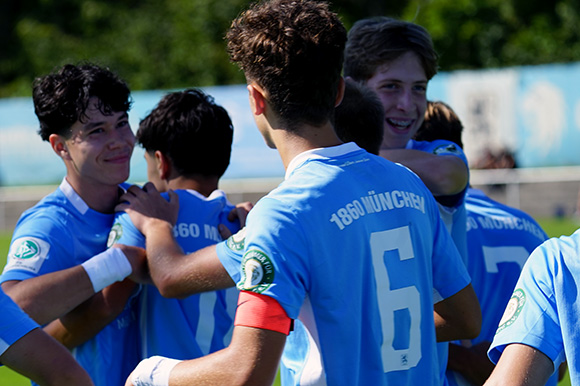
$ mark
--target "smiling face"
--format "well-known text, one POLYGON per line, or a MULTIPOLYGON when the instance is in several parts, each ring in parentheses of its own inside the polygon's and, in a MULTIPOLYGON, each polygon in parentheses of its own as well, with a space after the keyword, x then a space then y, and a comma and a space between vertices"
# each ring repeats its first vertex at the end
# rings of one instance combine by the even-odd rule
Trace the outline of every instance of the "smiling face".
POLYGON ((90 100, 84 120, 75 122, 71 127, 71 135, 67 138, 60 137, 54 140, 53 147, 65 162, 67 169, 67 178, 73 186, 88 185, 95 187, 104 185, 111 186, 124 182, 129 176, 130 168, 130 160, 135 142, 135 138, 128 121, 128 116, 126 112, 116 112, 110 115, 103 114, 97 107, 97 99, 90 100))
POLYGON ((379 66, 373 76, 365 83, 376 92, 382 103, 385 111, 384 134, 381 148, 386 149, 404 148, 409 140, 413 137, 422 124, 427 104, 426 93, 428 80, 419 58, 414 52, 408 51, 391 62, 379 66))

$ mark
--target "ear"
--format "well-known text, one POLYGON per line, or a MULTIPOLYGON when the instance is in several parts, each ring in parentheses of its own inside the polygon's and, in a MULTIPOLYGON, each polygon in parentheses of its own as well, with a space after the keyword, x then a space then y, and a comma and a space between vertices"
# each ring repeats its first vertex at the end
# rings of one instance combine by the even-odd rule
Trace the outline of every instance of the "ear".
POLYGON ((339 82, 338 89, 335 101, 335 107, 339 105, 340 105, 341 102, 344 96, 345 90, 345 80, 341 75, 339 82))
POLYGON ((54 152, 60 157, 64 160, 71 160, 70 154, 66 145, 65 138, 60 135, 56 134, 51 134, 49 137, 49 142, 54 152))
POLYGON ((265 92, 260 86, 255 83, 252 83, 247 86, 249 93, 250 104, 252 111, 255 115, 260 115, 265 113, 266 107, 266 103, 265 92))
POLYGON ((159 177, 163 180, 168 180, 170 176, 172 168, 172 164, 168 157, 164 155, 161 151, 157 150, 154 154, 157 167, 159 173, 159 177))

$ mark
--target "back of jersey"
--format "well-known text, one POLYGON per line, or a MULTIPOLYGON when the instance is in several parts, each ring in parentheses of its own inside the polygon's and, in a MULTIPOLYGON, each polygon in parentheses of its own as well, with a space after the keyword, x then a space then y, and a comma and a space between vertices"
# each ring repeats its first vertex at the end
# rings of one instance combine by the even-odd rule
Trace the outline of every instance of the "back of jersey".
MULTIPOLYGON (((246 242, 246 259, 253 249, 261 250, 260 258, 273 266, 272 282, 259 290, 279 301, 291 318, 300 318, 322 360, 323 373, 328 384, 369 385, 440 385, 433 314, 433 302, 447 297, 464 288, 469 282, 463 263, 441 219, 434 198, 418 177, 405 168, 362 151, 335 154, 330 158, 312 157, 296 168, 281 186, 259 202, 249 215, 246 242)), ((301 346, 292 348, 293 340, 289 339, 286 349, 304 350, 301 346)))
MULTIPOLYGON (((467 237, 469 258, 467 264, 468 272, 472 278, 472 285, 479 300, 482 311, 482 326, 480 334, 477 338, 470 341, 469 345, 476 345, 482 342, 491 342, 494 336, 507 304, 511 296, 522 269, 531 252, 547 238, 546 234, 533 218, 521 210, 507 206, 495 201, 484 195, 482 191, 474 189, 469 189, 466 199, 467 219, 467 237)), ((472 384, 456 372, 448 371, 447 377, 451 386, 472 384)), ((548 385, 555 385, 557 381, 556 377, 552 377, 548 385)))
POLYGON ((477 344, 482 341, 491 341, 523 267, 531 252, 539 245, 548 238, 542 229, 532 217, 518 209, 509 207, 490 199, 481 192, 470 188, 466 202, 466 206, 468 213, 468 244, 469 250, 468 271, 472 279, 472 284, 480 302, 483 313, 481 334, 471 343, 477 344))

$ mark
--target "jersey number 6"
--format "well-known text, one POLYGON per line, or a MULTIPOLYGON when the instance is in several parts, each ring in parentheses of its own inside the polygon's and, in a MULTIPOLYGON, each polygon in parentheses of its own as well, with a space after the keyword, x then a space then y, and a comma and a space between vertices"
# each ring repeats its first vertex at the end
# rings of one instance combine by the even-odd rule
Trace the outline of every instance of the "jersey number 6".
POLYGON ((405 370, 415 367, 421 358, 421 329, 420 295, 415 285, 396 289, 391 289, 388 271, 384 257, 385 251, 398 250, 400 261, 415 258, 409 228, 406 226, 385 231, 372 233, 370 239, 380 313, 383 334, 382 355, 384 372, 405 370), (394 345, 396 321, 395 312, 401 310, 408 310, 410 318, 410 325, 400 326, 408 329, 409 343, 407 348, 396 349, 394 345))

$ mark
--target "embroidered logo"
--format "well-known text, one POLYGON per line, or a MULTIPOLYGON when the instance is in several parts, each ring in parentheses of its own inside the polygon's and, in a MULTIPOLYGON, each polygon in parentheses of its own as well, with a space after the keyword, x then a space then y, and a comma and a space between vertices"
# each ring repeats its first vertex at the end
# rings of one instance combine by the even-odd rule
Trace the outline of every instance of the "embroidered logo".
POLYGON ((118 241, 121 237, 123 233, 123 231, 121 223, 115 223, 112 227, 110 232, 108 236, 107 244, 107 248, 109 248, 118 241))
POLYGON ((274 267, 269 257, 262 252, 257 250, 249 250, 244 256, 242 263, 242 278, 237 287, 241 290, 247 290, 258 293, 261 293, 271 286, 274 280, 274 267))
POLYGON ((518 288, 514 292, 507 305, 503 316, 499 323, 499 326, 495 334, 512 325, 516 320, 521 312, 526 300, 526 296, 523 290, 518 288))
POLYGON ((38 273, 43 263, 47 258, 50 246, 46 241, 33 237, 23 237, 15 240, 11 245, 6 266, 4 272, 13 269, 19 269, 28 271, 38 273))
POLYGON ((29 259, 34 257, 38 255, 40 251, 40 247, 36 241, 32 239, 25 239, 17 248, 13 256, 18 259, 29 259))
POLYGON ((246 231, 246 227, 244 227, 235 234, 229 237, 227 240, 226 244, 228 248, 234 251, 240 251, 244 250, 245 244, 246 231))

